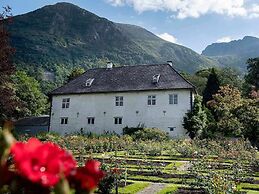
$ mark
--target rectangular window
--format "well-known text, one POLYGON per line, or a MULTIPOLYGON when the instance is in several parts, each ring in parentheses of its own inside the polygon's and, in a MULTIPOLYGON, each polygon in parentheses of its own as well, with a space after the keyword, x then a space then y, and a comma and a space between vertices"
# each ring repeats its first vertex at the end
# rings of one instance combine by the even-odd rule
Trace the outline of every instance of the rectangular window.
POLYGON ((115 106, 123 106, 123 96, 116 96, 115 99, 115 106))
POLYGON ((68 124, 68 117, 62 117, 60 123, 62 124, 60 125, 64 125, 68 124))
POLYGON ((62 101, 62 108, 69 108, 70 100, 70 98, 64 98, 62 101))
POLYGON ((156 96, 155 95, 152 95, 148 96, 148 102, 147 100, 148 105, 156 105, 156 96))
POLYGON ((88 120, 88 124, 94 124, 95 122, 95 118, 93 117, 88 117, 87 120, 88 120))
POLYGON ((114 120, 114 124, 122 124, 122 117, 115 117, 114 120))
POLYGON ((168 127, 171 132, 176 130, 174 129, 177 127, 168 127))
POLYGON ((178 104, 178 95, 176 94, 170 94, 169 97, 169 104, 178 104))

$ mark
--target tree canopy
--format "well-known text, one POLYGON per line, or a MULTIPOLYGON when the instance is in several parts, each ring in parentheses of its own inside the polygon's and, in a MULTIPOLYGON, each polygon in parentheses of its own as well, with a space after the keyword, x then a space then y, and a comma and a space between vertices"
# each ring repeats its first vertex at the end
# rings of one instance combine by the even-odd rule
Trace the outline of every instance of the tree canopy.
POLYGON ((23 102, 24 106, 24 110, 20 113, 19 117, 26 116, 34 116, 39 115, 43 113, 46 113, 47 109, 47 98, 40 90, 40 86, 37 80, 32 77, 30 77, 23 71, 17 71, 13 77, 13 79, 15 84, 16 94, 19 99, 23 102))
POLYGON ((207 102, 211 100, 212 100, 214 94, 216 94, 219 89, 220 83, 218 77, 217 73, 216 75, 216 70, 213 68, 211 71, 211 73, 209 75, 206 86, 203 92, 203 103, 205 106, 207 102))
POLYGON ((67 83, 68 82, 77 77, 83 74, 85 71, 82 67, 75 67, 71 72, 68 77, 67 83))
POLYGON ((7 32, 6 27, 10 13, 11 9, 7 6, 2 13, 0 15, 0 92, 0 125, 1 127, 3 121, 7 119, 9 119, 15 116, 17 111, 18 111, 21 104, 19 100, 15 95, 15 92, 13 87, 13 83, 10 76, 14 73, 15 69, 11 59, 14 53, 14 49, 10 45, 9 37, 9 33, 7 32))
POLYGON ((245 94, 250 97, 257 98, 259 97, 259 58, 255 58, 253 59, 249 59, 247 62, 247 68, 248 72, 245 77, 245 82, 244 86, 245 94))

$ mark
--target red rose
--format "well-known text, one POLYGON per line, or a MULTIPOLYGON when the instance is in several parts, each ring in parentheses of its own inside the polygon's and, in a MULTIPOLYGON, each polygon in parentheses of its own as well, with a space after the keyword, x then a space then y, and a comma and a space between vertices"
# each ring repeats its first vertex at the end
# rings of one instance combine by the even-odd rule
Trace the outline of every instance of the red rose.
POLYGON ((104 172, 101 170, 100 169, 100 162, 94 160, 90 160, 86 162, 84 167, 80 167, 78 168, 74 177, 75 180, 79 182, 80 182, 81 188, 89 191, 92 190, 97 187, 100 181, 104 176, 104 172))
POLYGON ((19 173, 33 182, 42 184, 44 186, 53 186, 57 184, 60 179, 60 175, 68 176, 72 170, 76 168, 76 163, 72 156, 66 151, 62 149, 58 146, 50 142, 43 143, 39 141, 39 140, 35 138, 31 138, 27 143, 17 142, 11 147, 11 152, 14 156, 15 165, 19 173))

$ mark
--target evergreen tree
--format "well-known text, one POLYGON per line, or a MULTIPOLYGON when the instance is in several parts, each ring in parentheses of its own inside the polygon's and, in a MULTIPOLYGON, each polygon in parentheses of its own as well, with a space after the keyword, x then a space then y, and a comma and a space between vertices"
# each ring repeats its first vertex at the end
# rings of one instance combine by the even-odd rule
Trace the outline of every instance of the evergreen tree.
POLYGON ((206 129, 208 122, 206 113, 202 106, 202 100, 200 96, 196 96, 194 102, 194 106, 191 112, 186 113, 186 117, 185 115, 184 120, 183 126, 187 131, 187 132, 192 139, 197 136, 198 136, 206 129))
POLYGON ((203 92, 203 104, 206 105, 208 101, 212 100, 214 94, 216 94, 219 89, 220 83, 218 77, 214 68, 211 71, 211 72, 208 78, 206 86, 203 92))
POLYGON ((249 59, 247 62, 247 67, 248 73, 245 77, 245 81, 244 88, 246 95, 248 96, 253 92, 257 94, 259 93, 258 90, 259 92, 259 58, 255 58, 253 59, 249 59))

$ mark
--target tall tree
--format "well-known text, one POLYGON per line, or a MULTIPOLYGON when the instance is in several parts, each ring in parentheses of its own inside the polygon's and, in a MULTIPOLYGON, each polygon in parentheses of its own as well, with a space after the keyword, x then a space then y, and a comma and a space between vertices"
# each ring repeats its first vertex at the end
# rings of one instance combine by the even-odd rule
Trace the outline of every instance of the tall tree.
POLYGON ((9 38, 9 34, 6 29, 7 22, 11 15, 10 13, 11 9, 10 7, 7 7, 3 9, 5 10, 0 14, 0 127, 5 119, 9 119, 14 116, 18 109, 19 105, 19 101, 17 97, 15 96, 15 92, 13 88, 13 84, 11 79, 11 75, 14 73, 15 69, 13 64, 11 60, 11 58, 14 53, 14 49, 10 45, 9 38))
POLYGON ((237 109, 242 106, 243 100, 241 97, 241 94, 239 90, 228 85, 226 86, 221 86, 219 91, 214 96, 213 94, 213 99, 207 103, 208 106, 212 111, 215 117, 216 123, 216 128, 215 132, 218 133, 222 134, 225 136, 239 136, 242 134, 243 126, 242 124, 236 116, 235 113, 236 109, 237 109))
POLYGON ((258 99, 245 99, 243 105, 237 108, 235 112, 235 114, 244 127, 242 133, 243 134, 245 138, 247 138, 254 144, 258 146, 259 146, 259 110, 258 103, 259 103, 258 99))
POLYGON ((24 105, 24 109, 22 114, 20 114, 21 117, 26 116, 36 116, 45 113, 47 109, 47 98, 40 90, 40 86, 37 80, 32 77, 30 77, 23 71, 17 71, 13 77, 14 82, 15 84, 16 94, 18 98, 22 101, 24 105))
POLYGON ((238 89, 241 91, 244 80, 241 75, 241 74, 237 69, 229 67, 224 67, 216 70, 218 71, 215 73, 217 73, 220 84, 220 86, 224 86, 229 85, 238 89))
POLYGON ((212 100, 214 94, 216 94, 219 89, 220 83, 218 77, 216 73, 216 70, 213 68, 211 71, 211 73, 209 75, 206 86, 203 92, 203 104, 206 105, 208 101, 212 100))
POLYGON ((255 58, 253 59, 249 59, 247 62, 247 68, 248 72, 246 76, 245 77, 245 86, 246 94, 248 95, 252 93, 250 92, 258 93, 259 87, 259 58, 255 58))
POLYGON ((202 105, 202 100, 200 96, 197 96, 195 97, 194 106, 191 112, 187 113, 184 119, 183 127, 186 129, 188 134, 192 139, 197 136, 202 134, 202 132, 206 129, 208 122, 206 113, 202 105))

